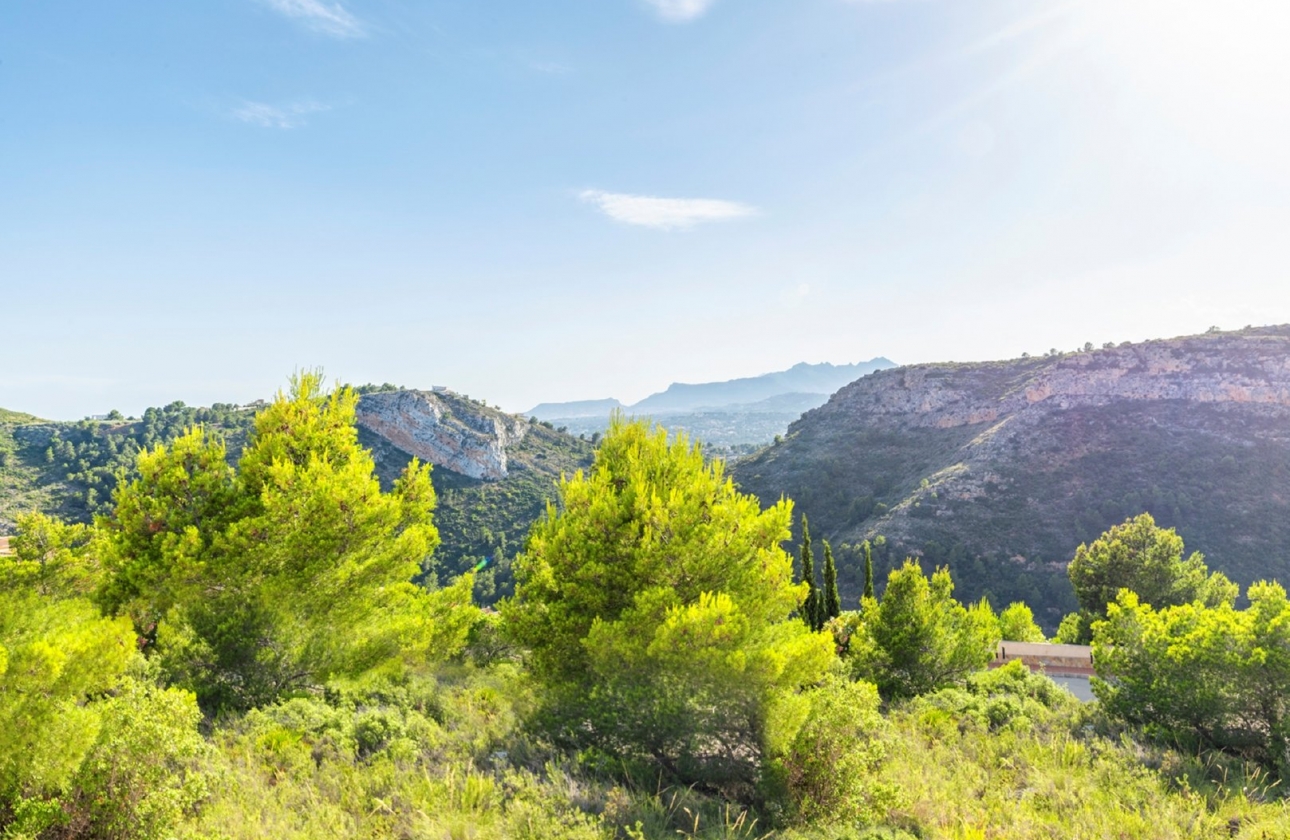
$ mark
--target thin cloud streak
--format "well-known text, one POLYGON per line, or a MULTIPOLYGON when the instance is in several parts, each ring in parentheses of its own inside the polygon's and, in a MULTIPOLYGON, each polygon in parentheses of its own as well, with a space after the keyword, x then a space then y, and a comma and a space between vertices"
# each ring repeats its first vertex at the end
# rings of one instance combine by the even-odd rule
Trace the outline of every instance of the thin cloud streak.
POLYGON ((940 128, 1054 64, 1067 53, 1079 46, 1087 35, 1082 29, 1073 29, 1043 45, 998 78, 966 96, 924 121, 917 133, 926 133, 940 128))
POLYGON ((985 52, 1022 37, 1053 22, 1071 18, 1075 3, 1064 3, 1038 14, 1013 21, 962 50, 956 57, 965 57, 985 52))
POLYGON ((614 193, 598 190, 584 190, 579 195, 580 199, 597 207, 602 213, 619 222, 661 230, 688 230, 701 223, 732 220, 758 215, 758 208, 737 202, 714 199, 681 199, 614 193))
POLYGON ((273 128, 287 130, 305 126, 307 116, 332 110, 332 106, 311 101, 303 101, 283 106, 276 106, 261 102, 247 101, 240 106, 232 110, 231 115, 236 119, 242 122, 266 128, 273 128))
POLYGON ((644 0, 661 19, 671 22, 685 22, 696 19, 706 13, 717 0, 644 0))
POLYGON ((336 38, 354 38, 363 37, 366 33, 365 26, 338 2, 325 2, 325 0, 261 0, 268 6, 284 16, 294 19, 313 30, 336 38))

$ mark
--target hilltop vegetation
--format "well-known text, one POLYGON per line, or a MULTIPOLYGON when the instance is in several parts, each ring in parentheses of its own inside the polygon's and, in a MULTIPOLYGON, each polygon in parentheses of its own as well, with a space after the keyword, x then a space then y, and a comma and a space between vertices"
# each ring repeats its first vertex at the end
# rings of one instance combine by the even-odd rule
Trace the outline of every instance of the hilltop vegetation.
MULTIPOLYGON (((471 575, 450 579, 437 564, 436 496, 425 468, 411 462, 385 491, 354 426, 355 395, 304 375, 256 419, 237 458, 199 429, 139 456, 136 477, 118 487, 114 508, 90 526, 25 515, 12 558, 0 558, 0 832, 22 838, 296 837, 693 838, 1185 838, 1286 836, 1290 814, 1276 797, 1287 754, 1279 734, 1245 755, 1240 738, 1177 751, 1169 743, 1193 726, 1246 720, 1259 698, 1290 696, 1290 657, 1257 660, 1254 650, 1287 651, 1285 592, 1270 584, 1255 589, 1251 610, 1191 603, 1151 610, 1126 589, 1094 629, 1105 655, 1109 713, 1085 705, 1016 662, 993 672, 980 671, 1004 625, 987 605, 956 602, 949 573, 906 564, 856 610, 842 610, 826 595, 824 628, 784 548, 793 504, 763 505, 733 488, 698 449, 638 423, 612 428, 590 472, 560 482, 560 503, 534 529, 516 565, 519 586, 498 615, 471 604, 471 575), (1186 675, 1213 661, 1214 645, 1151 647, 1185 627, 1190 615, 1207 627, 1235 626, 1253 678, 1230 696, 1186 675), (1152 683, 1150 669, 1165 655, 1174 665, 1168 687, 1152 683), (441 585, 412 585, 427 570, 445 577, 441 585), (1162 692, 1190 704, 1167 708, 1162 692), (1177 719, 1141 711, 1178 709, 1177 719), (1118 705, 1133 691, 1146 702, 1118 705)), ((1262 706, 1256 733, 1284 732, 1285 703, 1262 706)), ((1206 572, 1184 562, 1167 566, 1183 583, 1206 572)), ((1169 556, 1171 536, 1143 530, 1169 556)))
POLYGON ((112 420, 54 423, 11 412, 0 418, 0 481, 5 489, 0 499, 0 530, 10 529, 17 514, 35 509, 73 521, 84 522, 110 509, 112 495, 118 485, 118 473, 133 474, 139 453, 157 445, 170 442, 192 426, 200 425, 225 439, 231 458, 239 454, 255 411, 221 403, 208 408, 194 408, 177 401, 160 408, 149 408, 140 419, 126 419, 117 414, 112 420))
POLYGON ((39 418, 29 414, 0 408, 0 423, 8 424, 15 423, 31 423, 40 422, 39 418))

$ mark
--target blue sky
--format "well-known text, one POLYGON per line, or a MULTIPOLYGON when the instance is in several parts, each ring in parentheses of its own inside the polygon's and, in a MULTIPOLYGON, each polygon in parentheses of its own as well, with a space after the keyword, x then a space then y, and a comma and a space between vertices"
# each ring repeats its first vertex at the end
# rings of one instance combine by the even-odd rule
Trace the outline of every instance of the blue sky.
POLYGON ((272 393, 295 367, 318 366, 345 380, 447 385, 515 411, 543 401, 614 396, 630 403, 673 382, 724 379, 786 368, 799 361, 851 362, 883 354, 902 362, 999 358, 1049 349, 1290 321, 1290 57, 1290 5, 1283 2, 926 0, 207 0, 95 3, 29 0, 0 7, 0 405, 62 419, 169 402, 244 401, 272 393))

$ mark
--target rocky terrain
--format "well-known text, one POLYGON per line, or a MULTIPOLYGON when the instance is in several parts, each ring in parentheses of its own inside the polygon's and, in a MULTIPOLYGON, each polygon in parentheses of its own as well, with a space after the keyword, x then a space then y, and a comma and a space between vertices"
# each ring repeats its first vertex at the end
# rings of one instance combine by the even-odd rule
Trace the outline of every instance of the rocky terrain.
POLYGON ((356 412, 358 425, 399 449, 422 460, 474 479, 499 480, 507 477, 508 449, 523 440, 530 424, 524 418, 506 414, 466 400, 446 391, 438 393, 412 390, 402 390, 363 395, 356 412))
POLYGON ((1290 578, 1290 327, 1271 327, 1141 343, 1084 352, 992 363, 916 365, 872 374, 846 387, 791 426, 783 442, 733 467, 740 486, 767 499, 787 494, 811 517, 814 531, 842 545, 843 587, 856 592, 857 542, 884 537, 880 558, 889 566, 910 552, 953 567, 963 596, 1022 597, 1044 609, 1049 622, 1072 604, 1063 569, 1077 545, 1143 509, 1178 531, 1215 566, 1245 585, 1260 577, 1290 578))

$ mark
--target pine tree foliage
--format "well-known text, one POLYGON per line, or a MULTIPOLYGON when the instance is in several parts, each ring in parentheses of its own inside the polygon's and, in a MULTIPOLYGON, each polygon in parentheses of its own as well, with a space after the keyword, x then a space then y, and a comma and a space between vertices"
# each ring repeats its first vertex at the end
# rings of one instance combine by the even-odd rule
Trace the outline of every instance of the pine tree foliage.
POLYGON ((1022 602, 1014 602, 1002 611, 998 616, 1001 640, 1020 642, 1045 642, 1045 636, 1034 620, 1033 613, 1029 606, 1022 602))
POLYGON ((1106 616, 1108 604, 1115 603, 1122 588, 1136 593, 1141 603, 1159 608, 1199 602, 1214 606, 1235 601, 1237 587, 1220 572, 1210 574, 1199 551, 1184 557, 1184 542, 1175 530, 1157 527, 1151 514, 1144 513, 1110 529, 1091 544, 1080 545, 1068 567, 1068 574, 1081 608, 1078 640, 1085 645, 1092 639, 1092 623, 1106 616))
POLYGON ((165 838, 203 794, 200 782, 188 772, 204 745, 196 727, 201 714, 190 692, 153 686, 141 673, 142 665, 129 619, 103 617, 86 595, 97 578, 97 567, 87 553, 88 529, 34 514, 20 518, 14 557, 0 557, 0 835, 7 837, 80 837, 165 838))
POLYGON ((872 547, 869 541, 865 540, 863 543, 864 565, 864 587, 862 597, 868 599, 875 599, 874 578, 874 572, 872 551, 872 547))
POLYGON ((837 583, 837 570, 831 547, 828 542, 824 540, 823 544, 824 562, 823 576, 824 580, 824 588, 822 594, 822 610, 819 618, 820 630, 827 621, 841 616, 841 601, 837 583))
POLYGON ((999 640, 999 623, 986 600, 967 607, 952 599, 953 582, 947 569, 937 569, 929 579, 915 560, 907 560, 903 567, 890 573, 882 602, 867 601, 860 627, 851 639, 849 649, 856 675, 874 681, 885 697, 911 697, 959 683, 969 674, 984 667, 995 655, 999 640))
POLYGON ((118 490, 114 515, 103 521, 97 546, 105 573, 97 598, 111 615, 126 615, 173 680, 196 691, 207 709, 247 708, 336 675, 358 673, 399 659, 414 661, 459 648, 472 618, 468 580, 431 594, 410 582, 427 567, 438 537, 432 521, 435 498, 428 467, 412 462, 389 494, 381 492, 370 453, 359 445, 354 424, 356 397, 348 387, 325 392, 320 374, 304 372, 293 378, 291 390, 258 415, 251 438, 236 470, 227 464, 222 442, 198 429, 139 456, 139 478, 118 490))
POLYGON ((1108 608, 1108 619, 1095 624, 1094 660, 1100 679, 1094 681, 1094 690, 1109 714, 1127 722, 1147 726, 1178 741, 1205 748, 1221 748, 1253 755, 1283 774, 1290 769, 1290 601, 1281 585, 1262 581, 1249 588, 1249 608, 1239 611, 1230 602, 1211 607, 1197 601, 1156 610, 1127 589, 1108 608))
POLYGON ((526 552, 516 558, 517 594, 501 609, 508 633, 527 651, 533 674, 544 687, 556 735, 573 744, 602 750, 617 761, 645 761, 675 780, 724 785, 751 784, 758 771, 769 710, 776 698, 819 680, 833 658, 830 640, 789 618, 805 597, 808 586, 793 583, 791 559, 780 546, 789 536, 791 504, 784 500, 763 511, 755 498, 738 493, 718 462, 706 464, 701 450, 681 437, 669 444, 666 431, 615 417, 588 474, 578 473, 560 484, 560 502, 531 532, 526 552))
POLYGON ((801 560, 802 580, 808 587, 805 597, 800 607, 800 614, 805 624, 813 630, 818 630, 822 624, 820 620, 821 600, 819 589, 816 580, 813 548, 807 519, 804 514, 801 519, 802 529, 801 560))

